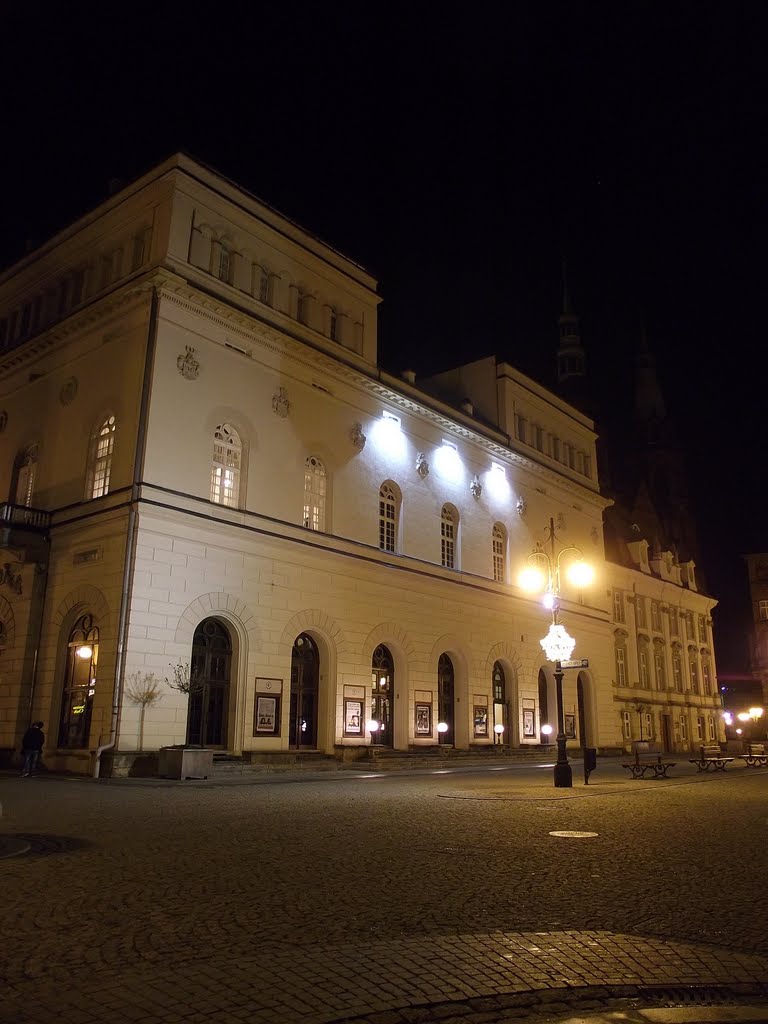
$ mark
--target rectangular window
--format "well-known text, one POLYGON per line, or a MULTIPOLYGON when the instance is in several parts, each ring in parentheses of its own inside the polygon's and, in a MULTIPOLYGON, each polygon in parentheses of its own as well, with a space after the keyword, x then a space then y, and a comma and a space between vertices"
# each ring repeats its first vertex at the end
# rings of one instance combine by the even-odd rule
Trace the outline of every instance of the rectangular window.
POLYGON ((691 661, 690 664, 691 689, 693 693, 698 694, 699 692, 699 686, 698 667, 695 661, 691 661))
POLYGON ((715 719, 709 716, 708 721, 708 737, 710 741, 716 741, 715 719))
POLYGON ((527 441, 527 421, 523 416, 519 415, 516 417, 517 421, 517 437, 521 442, 526 443, 527 441))
POLYGON ((649 686, 648 657, 645 650, 641 649, 638 653, 639 675, 640 686, 646 688, 649 686))
POLYGON ((218 268, 218 278, 229 284, 230 279, 231 265, 231 255, 228 249, 222 246, 219 253, 218 268))
POLYGON ((329 336, 331 340, 338 341, 338 316, 335 309, 331 308, 329 314, 329 336))
POLYGON ((617 685, 622 686, 626 686, 626 649, 621 646, 617 646, 615 650, 616 661, 617 685))
POLYGON ((268 306, 270 303, 270 277, 267 271, 263 268, 260 269, 259 290, 259 301, 268 306))
POLYGON ((768 600, 761 600, 758 602, 759 614, 759 619, 762 621, 768 621, 768 600))
POLYGON ((625 619, 623 593, 619 590, 614 590, 613 594, 614 610, 614 621, 620 623, 624 623, 625 619))
POLYGON ((703 742, 704 738, 704 720, 702 716, 697 716, 696 723, 696 730, 697 740, 703 742))
POLYGON ((711 677, 709 665, 705 660, 702 665, 702 671, 703 691, 704 695, 711 695, 711 677))
POLYGON ((622 730, 624 738, 630 741, 632 737, 631 726, 631 716, 629 711, 624 711, 621 713, 622 719, 622 730))
POLYGON ((297 291, 296 308, 296 320, 302 324, 306 324, 306 312, 307 296, 300 291, 297 291))
POLYGON ((645 597, 637 596, 636 599, 636 618, 638 627, 643 628, 647 628, 646 607, 645 597))
POLYGON ((561 445, 560 439, 554 436, 552 438, 551 451, 551 455, 555 460, 560 461, 561 445))
POLYGON ((676 692, 683 692, 682 661, 680 657, 676 655, 672 658, 674 688, 676 692))
POLYGON ((442 565, 447 568, 455 569, 455 524, 449 519, 444 516, 441 522, 441 555, 442 565))
POLYGON ((662 651, 657 651, 654 656, 654 665, 656 677, 656 684, 658 689, 666 689, 666 678, 665 671, 664 656, 662 651))
POLYGON ((644 713, 645 735, 646 739, 652 740, 654 738, 653 715, 651 712, 644 713))
POLYGON ((379 517, 379 545, 381 550, 395 553, 396 545, 397 506, 395 497, 390 488, 386 486, 380 490, 379 517))
POLYGON ((707 643, 707 625, 705 617, 702 615, 698 615, 698 638, 701 643, 707 643))
POLYGON ((494 531, 493 538, 493 577, 495 582, 504 583, 504 537, 498 531, 494 531))
POLYGON ((651 604, 651 615, 652 629, 657 632, 661 632, 662 630, 661 615, 660 602, 654 600, 651 604))
POLYGON ((681 740, 686 741, 688 737, 687 719, 685 715, 681 715, 679 720, 680 730, 680 734, 681 740))
POLYGON ((677 608, 669 607, 669 613, 670 635, 675 636, 679 636, 679 625, 677 608))

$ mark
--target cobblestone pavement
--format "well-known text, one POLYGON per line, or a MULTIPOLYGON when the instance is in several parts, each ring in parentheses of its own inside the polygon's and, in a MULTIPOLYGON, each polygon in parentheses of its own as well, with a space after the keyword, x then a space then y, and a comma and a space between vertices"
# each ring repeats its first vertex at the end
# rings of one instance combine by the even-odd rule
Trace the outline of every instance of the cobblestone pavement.
POLYGON ((617 1000, 632 1008, 690 986, 706 986, 711 1001, 719 995, 768 1005, 768 937, 765 896, 768 771, 734 768, 719 776, 697 776, 680 765, 675 780, 633 781, 605 761, 588 789, 553 790, 550 770, 518 765, 508 769, 380 777, 356 775, 185 783, 0 777, 0 835, 29 842, 30 853, 0 860, 0 943, 5 1000, 0 1000, 1 1024, 31 1024, 55 1014, 63 1024, 199 1022, 305 1022, 362 1021, 378 1024, 460 1019, 469 1024, 606 1008, 617 1000), (552 832, 598 833, 588 837, 552 836, 552 832))

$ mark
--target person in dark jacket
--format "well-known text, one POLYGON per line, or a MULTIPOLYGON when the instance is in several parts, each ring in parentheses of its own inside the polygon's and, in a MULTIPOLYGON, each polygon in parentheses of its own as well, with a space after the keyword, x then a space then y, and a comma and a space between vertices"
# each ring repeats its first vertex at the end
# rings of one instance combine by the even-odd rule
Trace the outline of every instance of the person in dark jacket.
POLYGON ((33 723, 27 731, 26 731, 22 740, 22 753, 24 760, 22 772, 22 776, 30 776, 37 766, 44 743, 45 737, 42 730, 43 724, 42 720, 33 723))

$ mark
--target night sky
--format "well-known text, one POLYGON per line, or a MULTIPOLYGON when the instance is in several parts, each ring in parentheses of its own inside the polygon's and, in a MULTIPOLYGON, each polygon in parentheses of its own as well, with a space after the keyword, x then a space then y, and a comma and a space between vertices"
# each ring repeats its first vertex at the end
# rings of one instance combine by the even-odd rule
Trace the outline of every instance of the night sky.
POLYGON ((692 2, 512 3, 503 18, 482 5, 251 4, 246 7, 155 3, 129 6, 33 2, 0 16, 4 148, 0 263, 4 266, 106 197, 110 179, 130 180, 182 148, 275 206, 371 270, 380 279, 380 362, 386 369, 431 372, 493 352, 546 384, 553 385, 563 258, 595 385, 608 418, 632 402, 632 356, 642 328, 657 359, 660 382, 687 456, 709 590, 722 601, 715 620, 720 671, 745 670, 749 605, 743 552, 768 548, 763 411, 766 202, 766 17, 758 4, 692 2))

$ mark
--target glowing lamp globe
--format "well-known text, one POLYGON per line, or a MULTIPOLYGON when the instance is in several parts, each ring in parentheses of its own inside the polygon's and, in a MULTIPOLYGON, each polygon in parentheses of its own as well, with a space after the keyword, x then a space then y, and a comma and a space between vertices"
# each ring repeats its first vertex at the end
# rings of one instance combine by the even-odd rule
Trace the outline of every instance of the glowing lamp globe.
POLYGON ((505 728, 503 724, 496 724, 494 727, 494 732, 499 736, 503 734, 505 728))
POLYGON ((367 729, 371 732, 376 732, 379 728, 379 722, 375 720, 368 720, 367 723, 367 729))
POLYGON ((91 647, 87 645, 83 645, 76 648, 76 653, 79 658, 86 660, 91 658, 93 652, 91 647))
POLYGON ((569 659, 575 646, 575 639, 569 635, 562 624, 552 624, 546 637, 539 642, 549 662, 561 662, 569 659))
POLYGON ((519 575, 518 580, 520 587, 527 592, 531 593, 540 592, 545 588, 546 580, 544 573, 539 569, 533 566, 529 566, 522 570, 519 575))
POLYGON ((591 565, 581 560, 573 563, 568 569, 567 574, 569 581, 574 585, 578 587, 584 587, 589 585, 594 579, 594 571, 591 565))
POLYGON ((449 727, 447 723, 443 722, 439 722, 437 725, 437 732, 443 734, 447 732, 449 727))
POLYGON ((548 737, 553 733, 553 728, 550 724, 546 724, 541 726, 541 731, 543 735, 548 737))

